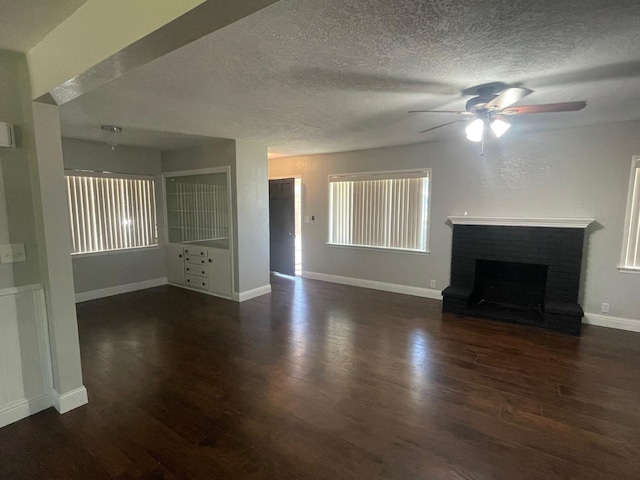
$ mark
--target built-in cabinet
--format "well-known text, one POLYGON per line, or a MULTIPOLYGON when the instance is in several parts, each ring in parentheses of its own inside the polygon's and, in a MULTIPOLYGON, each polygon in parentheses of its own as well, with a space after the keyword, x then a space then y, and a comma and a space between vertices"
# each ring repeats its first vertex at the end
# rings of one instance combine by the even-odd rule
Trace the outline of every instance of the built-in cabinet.
POLYGON ((224 297, 231 297, 233 281, 232 268, 232 243, 230 239, 231 225, 229 168, 217 168, 204 171, 179 172, 171 174, 165 174, 166 212, 167 235, 169 240, 168 251, 168 279, 171 284, 197 290, 224 297))
POLYGON ((231 296, 232 290, 231 261, 229 249, 215 248, 196 245, 170 244, 168 251, 168 280, 172 284, 205 291, 222 296, 231 296))

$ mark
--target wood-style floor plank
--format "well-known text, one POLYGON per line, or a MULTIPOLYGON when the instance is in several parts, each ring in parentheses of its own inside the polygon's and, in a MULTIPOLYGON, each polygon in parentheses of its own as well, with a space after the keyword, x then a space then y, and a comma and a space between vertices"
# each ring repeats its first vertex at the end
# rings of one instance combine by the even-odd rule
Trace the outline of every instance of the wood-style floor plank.
POLYGON ((520 326, 441 313, 441 303, 437 301, 314 281, 272 276, 273 293, 240 304, 166 286, 77 305, 84 377, 91 403, 61 417, 51 409, 0 430, 0 479, 289 479, 622 480, 640 479, 640 408, 637 397, 640 390, 640 334, 587 326, 580 338, 520 326))

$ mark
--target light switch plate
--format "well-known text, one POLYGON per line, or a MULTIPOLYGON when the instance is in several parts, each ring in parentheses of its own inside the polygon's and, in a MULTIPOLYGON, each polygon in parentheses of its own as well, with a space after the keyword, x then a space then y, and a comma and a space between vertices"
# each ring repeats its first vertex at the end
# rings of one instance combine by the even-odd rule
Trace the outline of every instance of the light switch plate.
POLYGON ((26 257, 25 248, 24 244, 14 244, 10 245, 0 245, 0 263, 5 264, 15 263, 22 262, 26 261, 26 257))

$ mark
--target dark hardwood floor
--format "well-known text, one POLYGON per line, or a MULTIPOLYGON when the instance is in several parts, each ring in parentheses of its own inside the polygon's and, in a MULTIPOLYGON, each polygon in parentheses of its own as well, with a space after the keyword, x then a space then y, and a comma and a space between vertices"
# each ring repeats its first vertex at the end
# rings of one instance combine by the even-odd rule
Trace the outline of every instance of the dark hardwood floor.
POLYGON ((513 325, 441 314, 441 302, 314 281, 273 276, 273 294, 239 304, 171 287, 161 287, 78 305, 84 377, 91 403, 61 417, 52 409, 0 430, 0 479, 184 479, 265 479, 536 479, 640 479, 640 334, 587 326, 579 338, 513 325))

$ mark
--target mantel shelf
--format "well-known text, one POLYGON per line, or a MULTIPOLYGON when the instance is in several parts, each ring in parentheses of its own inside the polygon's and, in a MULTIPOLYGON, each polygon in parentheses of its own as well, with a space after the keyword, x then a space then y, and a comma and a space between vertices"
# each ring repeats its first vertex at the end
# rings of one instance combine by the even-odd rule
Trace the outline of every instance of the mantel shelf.
POLYGON ((453 225, 479 225, 502 226, 540 227, 557 228, 586 228, 596 219, 588 218, 532 218, 510 217, 486 217, 468 216, 449 216, 448 218, 453 225))

